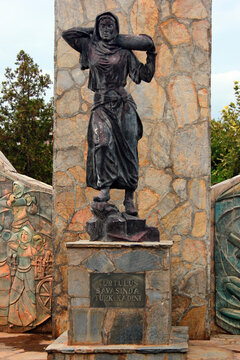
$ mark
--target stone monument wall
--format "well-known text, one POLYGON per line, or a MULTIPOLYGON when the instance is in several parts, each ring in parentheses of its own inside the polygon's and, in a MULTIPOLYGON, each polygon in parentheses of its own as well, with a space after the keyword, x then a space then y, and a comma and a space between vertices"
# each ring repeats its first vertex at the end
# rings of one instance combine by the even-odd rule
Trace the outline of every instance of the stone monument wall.
POLYGON ((52 264, 53 260, 52 251, 52 186, 48 185, 24 175, 19 174, 13 167, 0 151, 0 331, 11 332, 23 332, 31 330, 39 326, 42 332, 51 332, 52 275, 52 264))
MULTIPOLYGON (((227 288, 224 285, 218 286, 218 283, 225 280, 225 274, 229 277, 239 276, 239 270, 237 265, 235 269, 235 266, 238 261, 233 255, 238 256, 238 250, 236 245, 232 244, 230 234, 233 233, 238 236, 239 231, 236 226, 239 222, 237 214, 239 207, 240 179, 240 175, 239 175, 215 185, 211 189, 211 273, 211 333, 216 334, 228 332, 237 334, 239 330, 235 323, 239 321, 237 318, 229 318, 229 314, 226 316, 222 315, 223 319, 222 320, 218 310, 218 318, 216 321, 216 307, 220 308, 221 303, 219 300, 220 296, 222 299, 222 307, 225 308, 229 307, 231 310, 233 304, 233 308, 239 311, 239 305, 234 303, 233 295, 231 296, 228 290, 223 294, 218 295, 221 289, 227 288), (224 246, 224 240, 226 240, 226 247, 225 251, 221 251, 224 246), (220 262, 219 252, 222 252, 222 259, 220 262), (221 225, 221 219, 223 220, 224 226, 221 225), (229 304, 225 299, 229 298, 229 304), (223 235, 222 240, 220 235, 223 235)), ((236 290, 239 286, 239 283, 236 287, 236 290)))
MULTIPOLYGON (((88 71, 81 71, 79 65, 79 54, 67 45, 61 37, 62 31, 74 26, 93 26, 96 15, 106 10, 112 11, 119 17, 121 33, 148 34, 153 38, 156 45, 157 57, 155 77, 150 84, 142 82, 139 86, 129 82, 127 87, 137 104, 139 114, 143 122, 144 135, 139 144, 140 178, 136 199, 140 217, 146 218, 148 224, 159 227, 161 240, 173 240, 172 258, 173 324, 190 326, 190 338, 208 338, 210 331, 209 221, 210 208, 209 189, 210 160, 209 141, 210 95, 211 0, 56 0, 55 93, 56 101, 54 167, 54 205, 55 211, 54 224, 55 238, 54 251, 55 255, 54 316, 54 335, 58 335, 67 328, 67 259, 65 243, 79 239, 88 239, 84 226, 91 216, 90 203, 95 191, 85 186, 85 172, 87 148, 87 128, 94 94, 87 87, 88 71)), ((115 190, 110 193, 113 201, 122 209, 123 191, 115 190)), ((135 52, 139 59, 144 62, 146 57, 144 53, 135 52)))

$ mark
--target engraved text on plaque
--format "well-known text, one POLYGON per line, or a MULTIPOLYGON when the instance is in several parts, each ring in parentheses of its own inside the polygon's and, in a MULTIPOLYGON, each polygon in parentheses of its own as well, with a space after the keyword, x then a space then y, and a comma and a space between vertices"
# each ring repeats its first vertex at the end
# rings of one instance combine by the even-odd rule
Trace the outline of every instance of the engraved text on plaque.
POLYGON ((143 308, 145 305, 145 274, 119 273, 110 274, 102 273, 96 274, 90 274, 90 307, 96 307, 101 308, 105 307, 134 308, 143 308))

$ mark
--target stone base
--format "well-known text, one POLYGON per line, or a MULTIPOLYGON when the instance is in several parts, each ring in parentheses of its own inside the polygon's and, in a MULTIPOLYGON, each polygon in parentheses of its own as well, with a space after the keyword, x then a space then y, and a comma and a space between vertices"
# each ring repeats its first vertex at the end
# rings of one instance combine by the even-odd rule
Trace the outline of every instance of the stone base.
POLYGON ((48 354, 48 360, 183 360, 187 359, 188 343, 188 327, 173 327, 171 333, 170 340, 168 345, 157 345, 149 346, 137 345, 93 345, 89 346, 85 345, 67 345, 68 339, 67 332, 64 333, 58 338, 52 344, 48 346, 46 350, 48 354))
POLYGON ((91 241, 131 241, 129 242, 160 241, 159 232, 158 228, 154 227, 150 227, 146 225, 146 219, 141 219, 135 216, 132 216, 126 213, 121 213, 116 206, 107 202, 92 202, 91 206, 91 210, 94 215, 86 224, 86 230, 90 237, 91 241))
POLYGON ((68 258, 68 296, 69 304, 68 308, 69 320, 69 345, 111 345, 126 344, 151 345, 168 344, 171 331, 171 297, 170 274, 170 249, 172 245, 171 241, 159 242, 112 242, 82 241, 66 243, 68 258))

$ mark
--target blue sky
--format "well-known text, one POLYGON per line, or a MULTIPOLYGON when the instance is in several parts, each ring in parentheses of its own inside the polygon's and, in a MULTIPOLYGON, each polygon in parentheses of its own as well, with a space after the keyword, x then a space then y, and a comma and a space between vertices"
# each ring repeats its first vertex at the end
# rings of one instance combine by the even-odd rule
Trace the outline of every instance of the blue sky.
MULTIPOLYGON (((0 42, 0 80, 2 80, 6 66, 13 67, 17 53, 22 49, 30 54, 44 72, 48 72, 53 80, 53 55, 54 33, 54 0, 0 0, 0 11, 1 15, 0 28, 1 33, 0 42)), ((234 100, 233 83, 234 80, 240 80, 240 48, 239 44, 240 30, 240 0, 213 0, 212 49, 212 118, 219 118, 221 110, 224 106, 234 100)))
MULTIPOLYGON (((4 79, 3 75, 6 67, 14 68, 14 61, 15 63, 17 53, 22 49, 30 55, 43 71, 49 73, 53 81, 54 63, 53 51, 54 47, 54 0, 0 0, 0 12, 1 16, 0 25, 0 30, 1 34, 0 39, 0 81, 4 79)), ((53 89, 47 94, 51 96, 53 89)))
POLYGON ((240 48, 239 44, 240 30, 240 23, 239 19, 240 13, 240 0, 212 0, 213 4, 212 15, 212 92, 212 118, 219 118, 222 108, 230 103, 230 102, 235 100, 234 96, 233 85, 234 80, 240 81, 240 48))

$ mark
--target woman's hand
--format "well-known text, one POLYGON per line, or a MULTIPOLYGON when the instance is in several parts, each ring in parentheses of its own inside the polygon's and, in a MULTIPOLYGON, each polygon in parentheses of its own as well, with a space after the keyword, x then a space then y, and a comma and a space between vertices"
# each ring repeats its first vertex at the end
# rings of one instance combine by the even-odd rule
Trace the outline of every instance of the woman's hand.
POLYGON ((12 193, 7 201, 7 205, 10 207, 12 204, 13 203, 15 202, 15 195, 13 194, 12 193))

